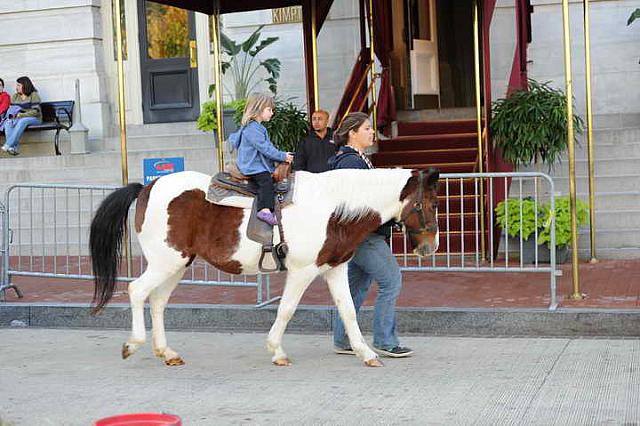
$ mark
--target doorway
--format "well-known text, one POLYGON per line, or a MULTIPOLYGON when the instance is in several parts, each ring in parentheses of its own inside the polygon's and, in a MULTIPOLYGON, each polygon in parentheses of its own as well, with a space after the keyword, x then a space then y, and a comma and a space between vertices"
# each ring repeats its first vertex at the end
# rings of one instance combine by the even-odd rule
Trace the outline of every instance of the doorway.
POLYGON ((473 16, 473 0, 392 0, 394 5, 393 11, 398 14, 393 17, 394 37, 394 49, 392 53, 392 69, 394 85, 396 88, 396 102, 399 109, 413 110, 453 108, 467 108, 475 105, 474 84, 473 16))
POLYGON ((138 0, 139 32, 143 114, 144 123, 153 123, 195 121, 200 111, 198 88, 198 70, 194 12, 146 0, 138 0))

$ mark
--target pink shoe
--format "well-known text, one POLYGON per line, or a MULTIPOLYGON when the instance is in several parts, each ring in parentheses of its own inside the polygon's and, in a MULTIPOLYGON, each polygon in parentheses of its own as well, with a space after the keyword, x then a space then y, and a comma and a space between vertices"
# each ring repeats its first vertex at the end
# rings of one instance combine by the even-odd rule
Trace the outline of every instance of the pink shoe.
POLYGON ((275 215, 271 212, 267 212, 259 211, 257 214, 257 218, 262 221, 272 226, 274 226, 278 224, 277 219, 275 215))

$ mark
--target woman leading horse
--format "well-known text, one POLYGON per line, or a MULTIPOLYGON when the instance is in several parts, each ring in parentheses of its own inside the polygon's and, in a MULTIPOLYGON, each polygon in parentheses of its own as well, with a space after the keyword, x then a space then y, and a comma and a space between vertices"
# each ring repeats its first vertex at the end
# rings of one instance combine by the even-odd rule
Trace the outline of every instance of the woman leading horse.
MULTIPOLYGON (((296 172, 294 202, 282 210, 282 222, 289 250, 286 260, 287 276, 276 319, 268 335, 267 345, 275 365, 290 365, 289 359, 282 347, 282 339, 285 329, 305 291, 314 278, 320 275, 325 279, 338 310, 353 352, 368 366, 382 366, 376 354, 366 343, 356 322, 356 313, 349 289, 347 263, 361 243, 382 224, 392 219, 404 223, 418 256, 431 255, 437 248, 437 190, 438 172, 434 170, 381 169, 367 170, 344 169, 318 174, 296 172)), ((211 204, 205 198, 211 176, 195 172, 181 172, 162 177, 144 187, 137 183, 118 189, 106 198, 97 211, 91 225, 90 244, 95 280, 94 300, 97 312, 108 303, 114 292, 120 259, 121 241, 127 221, 129 206, 137 199, 135 215, 135 230, 148 266, 141 276, 128 285, 132 314, 132 332, 122 351, 123 359, 135 353, 146 340, 143 311, 145 300, 149 299, 152 323, 152 343, 154 352, 169 365, 180 365, 184 361, 167 343, 164 328, 164 310, 172 292, 195 257, 200 257, 222 271, 234 274, 256 274, 262 246, 246 237, 246 232, 251 210, 211 204)))

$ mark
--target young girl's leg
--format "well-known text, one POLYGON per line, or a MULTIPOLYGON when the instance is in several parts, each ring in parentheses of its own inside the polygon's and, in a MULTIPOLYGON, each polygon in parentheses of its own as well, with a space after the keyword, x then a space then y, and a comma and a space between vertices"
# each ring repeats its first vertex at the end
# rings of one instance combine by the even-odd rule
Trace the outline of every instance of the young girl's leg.
POLYGON ((274 187, 271 174, 267 172, 252 175, 251 177, 258 187, 258 193, 257 197, 258 205, 257 204, 258 213, 257 217, 261 220, 272 225, 277 225, 277 219, 273 213, 274 209, 274 187))

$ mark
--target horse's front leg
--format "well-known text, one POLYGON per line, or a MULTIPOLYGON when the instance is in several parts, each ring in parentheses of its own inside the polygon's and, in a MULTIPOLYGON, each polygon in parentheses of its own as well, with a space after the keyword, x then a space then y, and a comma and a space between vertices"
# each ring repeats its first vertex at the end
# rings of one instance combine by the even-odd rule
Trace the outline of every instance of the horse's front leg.
POLYGON ((286 366, 291 364, 286 354, 282 348, 282 339, 287 325, 294 313, 305 291, 311 282, 318 274, 318 269, 316 265, 310 265, 301 269, 289 268, 283 293, 278 309, 276 319, 268 335, 267 342, 267 349, 273 354, 272 361, 275 365, 282 366, 286 366))
POLYGON ((383 366, 377 355, 367 344, 363 337, 357 322, 357 316, 352 297, 349 290, 348 273, 348 266, 346 262, 331 269, 324 274, 326 280, 331 294, 337 307, 338 311, 343 323, 352 348, 357 356, 364 361, 365 365, 372 367, 379 367, 383 366))

